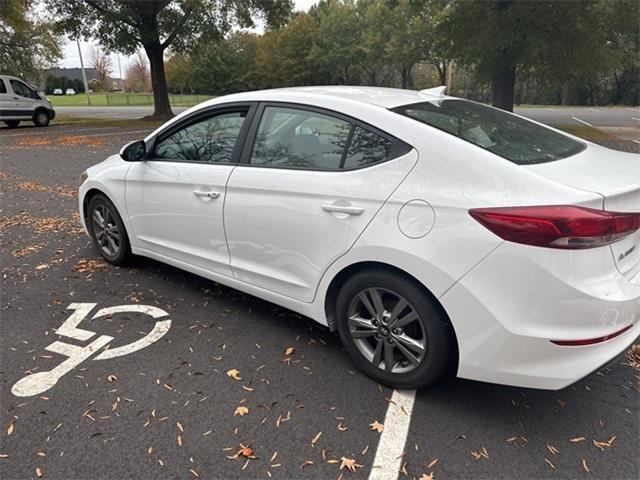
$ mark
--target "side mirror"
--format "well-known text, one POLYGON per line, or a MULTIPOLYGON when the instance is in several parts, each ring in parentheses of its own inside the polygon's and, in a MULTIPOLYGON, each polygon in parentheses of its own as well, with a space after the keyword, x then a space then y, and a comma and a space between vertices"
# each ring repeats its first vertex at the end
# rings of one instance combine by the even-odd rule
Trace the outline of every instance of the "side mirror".
POLYGON ((126 144, 120 151, 120 156, 126 161, 131 162, 144 161, 146 158, 146 145, 143 139, 126 144))

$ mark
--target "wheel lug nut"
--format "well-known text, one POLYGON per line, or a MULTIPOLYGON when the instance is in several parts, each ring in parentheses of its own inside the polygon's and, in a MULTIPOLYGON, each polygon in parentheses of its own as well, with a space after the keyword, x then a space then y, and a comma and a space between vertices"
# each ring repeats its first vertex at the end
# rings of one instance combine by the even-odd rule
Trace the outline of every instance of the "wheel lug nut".
POLYGON ((376 334, 376 338, 379 338, 377 339, 381 338, 381 334, 379 332, 377 333, 376 334))
POLYGON ((394 342, 395 341, 391 338, 388 338, 387 340, 389 344, 393 344, 394 342))
POLYGON ((396 335, 400 333, 399 329, 395 328, 391 331, 396 335))

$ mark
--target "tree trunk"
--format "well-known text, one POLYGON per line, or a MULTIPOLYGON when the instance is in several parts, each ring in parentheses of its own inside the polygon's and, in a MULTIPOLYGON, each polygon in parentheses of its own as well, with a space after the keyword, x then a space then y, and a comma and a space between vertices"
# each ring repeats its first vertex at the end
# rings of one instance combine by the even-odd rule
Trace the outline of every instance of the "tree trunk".
POLYGON ((154 100, 154 111, 151 118, 156 119, 163 119, 172 117, 173 113, 170 106, 164 65, 163 54, 164 50, 159 39, 143 45, 149 61, 151 77, 151 82, 154 100))
POLYGON ((516 66, 505 61, 505 63, 497 65, 493 73, 492 84, 492 106, 511 112, 513 112, 516 74, 516 66))

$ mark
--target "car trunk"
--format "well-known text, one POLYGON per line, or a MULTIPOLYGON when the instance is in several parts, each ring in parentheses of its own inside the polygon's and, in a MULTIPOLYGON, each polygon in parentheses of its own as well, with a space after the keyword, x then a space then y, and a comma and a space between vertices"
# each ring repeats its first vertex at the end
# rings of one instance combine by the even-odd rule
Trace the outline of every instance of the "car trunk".
MULTIPOLYGON (((585 191, 594 192, 603 196, 603 210, 615 212, 640 212, 640 155, 625 153, 590 144, 586 150, 567 159, 524 167, 545 178, 561 184, 585 191)), ((614 260, 619 271, 628 278, 635 277, 640 271, 640 230, 610 245, 614 260)))

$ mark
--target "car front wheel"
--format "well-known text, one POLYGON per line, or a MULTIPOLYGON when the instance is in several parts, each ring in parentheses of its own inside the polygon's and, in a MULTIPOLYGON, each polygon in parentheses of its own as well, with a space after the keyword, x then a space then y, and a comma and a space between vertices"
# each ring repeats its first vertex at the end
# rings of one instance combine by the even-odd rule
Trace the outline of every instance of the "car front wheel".
POLYGON ((431 297, 417 281, 396 271, 381 269, 371 269, 357 273, 346 281, 338 295, 336 309, 338 332, 344 346, 357 366, 376 381, 394 388, 417 388, 431 384, 443 374, 455 359, 455 337, 449 320, 431 297))
POLYGON ((115 265, 124 265, 129 259, 131 254, 128 236, 121 218, 112 202, 105 196, 101 194, 96 194, 90 201, 88 207, 86 220, 87 226, 95 246, 106 261, 115 265))

